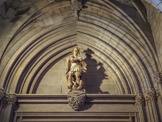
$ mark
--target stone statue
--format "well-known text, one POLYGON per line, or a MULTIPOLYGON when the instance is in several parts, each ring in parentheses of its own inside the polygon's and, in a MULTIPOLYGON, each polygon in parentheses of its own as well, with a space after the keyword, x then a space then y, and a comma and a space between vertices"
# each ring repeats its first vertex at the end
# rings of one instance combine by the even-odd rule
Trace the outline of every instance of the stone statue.
POLYGON ((75 47, 72 52, 74 54, 71 57, 67 58, 67 70, 66 72, 67 84, 69 91, 69 92, 74 91, 85 91, 85 89, 83 89, 83 82, 81 78, 84 71, 85 73, 87 69, 86 70, 86 66, 87 64, 85 63, 80 55, 80 51, 78 47, 75 47))

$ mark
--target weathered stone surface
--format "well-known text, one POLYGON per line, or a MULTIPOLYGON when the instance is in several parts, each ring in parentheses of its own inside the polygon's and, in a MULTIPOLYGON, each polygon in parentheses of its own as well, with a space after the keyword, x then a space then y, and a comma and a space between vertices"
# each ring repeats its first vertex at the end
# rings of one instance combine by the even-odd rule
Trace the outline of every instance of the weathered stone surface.
POLYGON ((150 23, 154 39, 155 44, 158 54, 160 63, 159 65, 161 72, 162 70, 162 16, 161 12, 160 12, 150 4, 149 4, 145 2, 144 3, 145 5, 147 10, 147 14, 148 22, 150 23))
POLYGON ((86 93, 85 92, 77 91, 71 91, 73 92, 68 92, 67 95, 68 102, 69 104, 72 108, 73 109, 76 111, 80 111, 78 110, 83 109, 86 101, 86 93))
MULTIPOLYGON (((18 98, 18 107, 16 110, 12 109, 12 104, 10 104, 4 109, 9 117, 13 110, 18 121, 34 121, 30 119, 33 111, 36 115, 35 118, 41 119, 42 116, 57 121, 56 117, 60 118, 60 113, 66 118, 81 117, 85 117, 86 111, 91 119, 98 114, 104 113, 104 116, 98 116, 96 121, 103 117, 105 121, 118 121, 123 118, 127 121, 144 118, 150 122, 154 122, 162 112, 157 108, 161 108, 160 93, 160 86, 158 91, 149 90, 144 95, 148 104, 137 109, 135 105, 141 106, 143 102, 142 96, 138 95, 135 100, 135 95, 124 95, 131 94, 144 93, 149 87, 153 88, 155 83, 152 77, 156 71, 161 72, 159 62, 162 62, 161 34, 162 22, 161 14, 146 4, 147 15, 144 7, 140 9, 136 7, 128 0, 85 0, 85 5, 80 12, 79 20, 74 20, 74 14, 69 0, 58 0, 54 1, 44 0, 20 0, 20 3, 12 4, 13 0, 9 0, 6 4, 8 8, 2 9, 1 19, 3 19, 0 31, 0 87, 3 87, 9 93, 25 94, 18 98), (65 58, 70 55, 72 48, 79 46, 83 53, 84 59, 88 65, 88 73, 83 78, 85 84, 85 88, 88 93, 92 94, 87 96, 89 101, 85 104, 83 113, 74 112, 69 105, 65 94, 67 90, 65 75, 65 58), (68 112, 75 113, 72 117, 68 112), (148 18, 143 18, 145 14, 148 18), (59 96, 53 94, 63 94, 59 96), (35 97, 33 94, 39 95, 35 97), (158 97, 158 101, 154 100, 158 97), (118 94, 119 96, 111 95, 118 94), (115 116, 112 120, 112 115, 115 116)), ((7 96, 9 103, 14 103, 17 99, 13 96, 7 96)))
POLYGON ((0 101, 4 98, 5 94, 4 89, 0 89, 0 101))
POLYGON ((138 107, 140 107, 145 105, 145 102, 143 94, 139 93, 139 95, 138 93, 135 99, 136 103, 134 104, 138 107))
POLYGON ((6 94, 5 97, 5 101, 9 102, 7 103, 15 104, 15 103, 17 100, 17 96, 14 94, 6 94))
MULTIPOLYGON (((102 93, 109 94, 118 94, 118 92, 119 92, 115 83, 113 80, 106 71, 105 69, 107 69, 101 64, 96 62, 97 60, 89 58, 84 56, 85 58, 86 63, 88 63, 87 66, 87 70, 88 70, 87 74, 84 74, 83 77, 83 81, 85 89, 87 93, 97 93, 104 94, 102 93)), ((65 78, 66 62, 66 58, 63 59, 55 64, 46 74, 43 78, 36 92, 38 94, 66 94, 68 90, 66 84, 67 86, 66 76, 65 78)))

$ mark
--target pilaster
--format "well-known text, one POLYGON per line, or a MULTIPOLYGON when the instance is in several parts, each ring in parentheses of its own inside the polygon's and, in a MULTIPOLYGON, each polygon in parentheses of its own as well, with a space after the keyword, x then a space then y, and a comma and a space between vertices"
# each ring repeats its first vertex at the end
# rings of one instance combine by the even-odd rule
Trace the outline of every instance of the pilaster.
POLYGON ((4 101, 5 99, 5 108, 3 114, 4 115, 6 115, 2 117, 2 122, 10 122, 10 120, 12 120, 13 111, 14 111, 15 104, 17 100, 17 98, 15 94, 6 94, 5 97, 4 101))
POLYGON ((154 72, 153 79, 154 83, 155 81, 156 87, 160 87, 161 89, 162 81, 162 73, 158 72, 156 72, 155 74, 154 72))
POLYGON ((2 87, 0 90, 0 101, 4 98, 5 94, 4 89, 2 87))
MULTIPOLYGON (((157 101, 158 106, 158 110, 160 113, 158 114, 162 115, 162 108, 161 110, 162 106, 162 95, 159 88, 155 88, 156 99, 157 101)), ((160 120, 162 121, 162 116, 160 116, 160 120)))
POLYGON ((144 111, 144 107, 145 103, 144 96, 143 97, 142 93, 141 93, 137 94, 137 96, 135 98, 135 104, 137 107, 139 112, 139 116, 140 122, 146 122, 146 118, 145 120, 146 117, 144 111))
POLYGON ((149 116, 148 117, 150 122, 160 122, 158 115, 158 111, 156 105, 156 94, 155 89, 151 88, 145 92, 144 95, 146 103, 146 108, 149 116))
POLYGON ((5 93, 3 88, 1 88, 0 91, 0 121, 2 117, 2 111, 4 103, 4 101, 5 93))

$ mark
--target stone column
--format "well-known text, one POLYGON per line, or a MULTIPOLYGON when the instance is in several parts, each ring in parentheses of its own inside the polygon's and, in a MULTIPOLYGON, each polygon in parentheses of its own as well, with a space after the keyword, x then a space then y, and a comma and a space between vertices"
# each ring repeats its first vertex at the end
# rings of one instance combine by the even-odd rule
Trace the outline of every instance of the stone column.
POLYGON ((137 106, 139 113, 139 118, 140 122, 146 122, 146 119, 144 118, 146 118, 144 110, 144 98, 142 94, 140 93, 136 96, 135 101, 136 102, 135 105, 137 106))
POLYGON ((0 91, 0 121, 2 118, 2 112, 4 100, 5 93, 3 88, 1 88, 0 91))
POLYGON ((11 119, 12 121, 13 112, 14 106, 15 108, 15 104, 17 100, 17 99, 15 94, 6 94, 5 98, 6 104, 3 116, 2 121, 3 122, 10 122, 11 119))
POLYGON ((153 78, 154 84, 155 82, 155 87, 160 89, 161 94, 162 92, 162 73, 158 72, 156 72, 155 74, 154 72, 153 78))
POLYGON ((162 94, 162 73, 158 72, 156 72, 155 74, 154 72, 153 79, 153 80, 155 84, 155 90, 157 103, 160 117, 159 118, 161 122, 162 122, 162 115, 161 117, 162 113, 162 108, 161 110, 162 106, 162 96, 161 98, 162 94))
POLYGON ((0 102, 2 100, 5 94, 4 89, 2 87, 0 90, 0 102))
MULTIPOLYGON (((162 115, 162 96, 159 88, 156 88, 155 90, 156 96, 158 107, 159 113, 160 111, 159 115, 162 115)), ((160 116, 160 121, 162 122, 162 116, 160 116)))
POLYGON ((147 121, 152 122, 160 122, 158 115, 158 111, 156 107, 156 96, 155 91, 152 87, 151 89, 147 90, 144 95, 145 96, 146 106, 148 114, 148 118, 149 120, 147 121))

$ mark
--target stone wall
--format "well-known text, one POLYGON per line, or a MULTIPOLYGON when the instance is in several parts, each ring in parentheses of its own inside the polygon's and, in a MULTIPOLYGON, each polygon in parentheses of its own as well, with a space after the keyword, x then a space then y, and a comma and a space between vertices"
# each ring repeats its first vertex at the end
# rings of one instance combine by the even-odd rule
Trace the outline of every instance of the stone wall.
POLYGON ((148 21, 150 24, 152 31, 156 47, 159 59, 160 65, 160 69, 162 72, 162 13, 160 12, 154 7, 150 4, 143 1, 144 5, 145 4, 147 11, 147 17, 148 21))
POLYGON ((6 49, 9 44, 11 39, 14 35, 16 32, 21 26, 31 15, 35 11, 35 7, 33 5, 34 2, 36 2, 36 0, 34 1, 29 1, 11 0, 7 0, 5 3, 1 4, 0 5, 0 57, 2 58, 3 53, 6 49))

